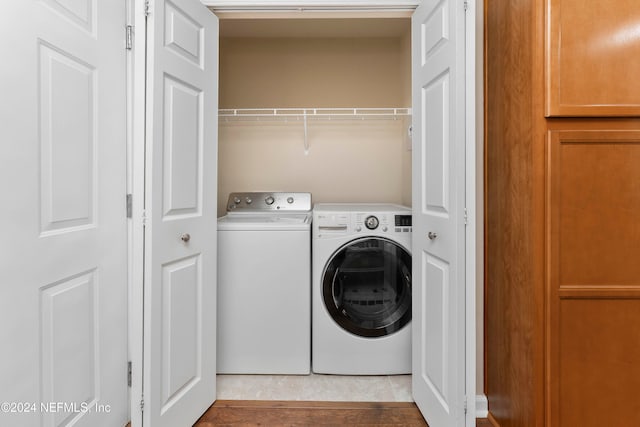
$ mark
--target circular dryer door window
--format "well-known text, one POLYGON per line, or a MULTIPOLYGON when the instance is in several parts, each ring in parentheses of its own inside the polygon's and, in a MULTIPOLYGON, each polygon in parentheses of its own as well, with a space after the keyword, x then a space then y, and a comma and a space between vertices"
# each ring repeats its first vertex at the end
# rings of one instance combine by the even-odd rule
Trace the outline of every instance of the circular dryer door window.
POLYGON ((384 238, 364 238, 348 242, 336 252, 325 267, 322 280, 322 291, 324 302, 332 318, 345 330, 362 337, 378 337, 391 334, 399 330, 411 320, 411 255, 399 244, 384 238))

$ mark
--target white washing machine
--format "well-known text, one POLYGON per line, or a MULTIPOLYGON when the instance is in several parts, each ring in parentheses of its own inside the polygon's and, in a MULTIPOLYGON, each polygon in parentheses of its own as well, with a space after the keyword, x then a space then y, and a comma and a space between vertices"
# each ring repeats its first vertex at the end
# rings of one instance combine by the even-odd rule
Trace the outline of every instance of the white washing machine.
POLYGON ((411 210, 404 206, 385 204, 316 204, 313 211, 312 256, 313 279, 312 284, 312 370, 316 373, 354 375, 382 375, 411 373, 411 210))
POLYGON ((310 329, 311 197, 310 193, 271 193, 231 193, 227 206, 227 215, 218 219, 217 369, 218 373, 235 374, 310 374, 310 329))

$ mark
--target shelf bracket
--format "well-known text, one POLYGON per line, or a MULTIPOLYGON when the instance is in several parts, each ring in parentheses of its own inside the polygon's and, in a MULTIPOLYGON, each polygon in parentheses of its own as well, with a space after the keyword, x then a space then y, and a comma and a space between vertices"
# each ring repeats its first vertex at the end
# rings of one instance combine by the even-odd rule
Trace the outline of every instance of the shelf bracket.
POLYGON ((303 116, 304 134, 304 154, 307 155, 309 154, 308 130, 308 125, 306 109, 303 116))

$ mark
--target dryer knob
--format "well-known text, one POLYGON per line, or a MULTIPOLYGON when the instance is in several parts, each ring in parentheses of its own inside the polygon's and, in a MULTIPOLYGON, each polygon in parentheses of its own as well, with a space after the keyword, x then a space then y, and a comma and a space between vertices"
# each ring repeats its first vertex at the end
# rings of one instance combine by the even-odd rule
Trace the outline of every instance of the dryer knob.
POLYGON ((266 199, 265 197, 265 202, 267 205, 271 205, 273 204, 275 200, 274 197, 270 196, 269 195, 266 199))
POLYGON ((386 232, 388 230, 387 226, 383 226, 382 229, 383 232, 386 232))
POLYGON ((248 198, 247 196, 245 200, 247 204, 251 204, 253 200, 249 197, 248 198))
POLYGON ((288 197, 287 200, 288 203, 291 204, 294 202, 294 198, 292 197, 288 197))
POLYGON ((240 198, 236 197, 234 199, 234 203, 237 204, 239 204, 241 202, 240 198))
POLYGON ((360 232, 362 229, 362 227, 360 226, 356 226, 355 230, 358 232, 360 232))

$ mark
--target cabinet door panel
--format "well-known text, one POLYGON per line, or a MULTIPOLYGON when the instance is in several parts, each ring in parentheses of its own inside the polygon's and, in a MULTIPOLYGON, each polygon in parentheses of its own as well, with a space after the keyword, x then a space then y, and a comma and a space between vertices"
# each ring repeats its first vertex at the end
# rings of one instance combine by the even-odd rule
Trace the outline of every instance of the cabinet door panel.
POLYGON ((636 116, 640 115, 640 37, 638 26, 640 11, 637 0, 619 0, 603 2, 588 2, 588 7, 583 0, 547 0, 546 63, 546 116, 636 116))
POLYGON ((636 398, 640 382, 638 359, 640 352, 640 336, 637 331, 640 320, 640 299, 636 298, 567 297, 559 299, 559 309, 557 313, 559 328, 557 332, 560 344, 552 371, 552 377, 557 379, 557 401, 552 401, 552 422, 548 423, 549 427, 568 427, 635 426, 640 425, 640 399, 636 398))
POLYGON ((549 131, 548 160, 548 251, 547 328, 547 427, 640 425, 640 400, 631 398, 640 387, 640 336, 637 332, 640 325, 640 269, 637 256, 640 252, 640 230, 637 214, 640 207, 640 131, 624 130, 549 131))

